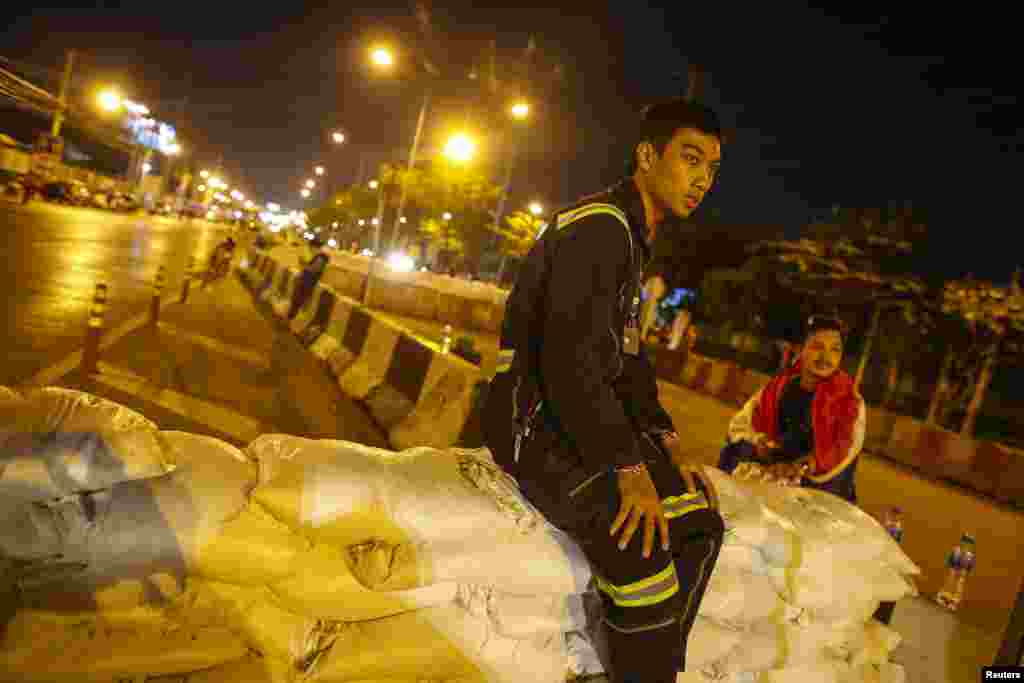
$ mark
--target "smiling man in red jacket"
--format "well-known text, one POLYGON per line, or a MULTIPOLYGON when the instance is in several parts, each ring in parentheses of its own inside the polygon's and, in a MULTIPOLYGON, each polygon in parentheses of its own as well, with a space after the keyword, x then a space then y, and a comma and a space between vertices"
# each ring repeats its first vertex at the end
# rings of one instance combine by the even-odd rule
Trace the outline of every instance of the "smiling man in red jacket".
POLYGON ((828 491, 856 505, 855 471, 864 440, 867 408, 852 379, 841 367, 845 325, 834 317, 814 316, 809 319, 804 343, 796 362, 787 367, 752 397, 730 423, 727 446, 722 450, 719 467, 731 473, 740 462, 754 462, 764 465, 778 477, 790 479, 802 473, 802 486, 828 491))

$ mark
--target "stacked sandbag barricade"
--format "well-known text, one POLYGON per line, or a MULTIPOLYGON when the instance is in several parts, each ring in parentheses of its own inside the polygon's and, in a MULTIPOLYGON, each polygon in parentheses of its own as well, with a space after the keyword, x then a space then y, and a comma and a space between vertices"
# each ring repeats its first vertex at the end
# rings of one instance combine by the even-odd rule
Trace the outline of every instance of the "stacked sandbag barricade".
MULTIPOLYGON (((375 421, 388 435, 389 443, 398 450, 420 445, 439 448, 480 440, 476 435, 467 434, 478 399, 483 377, 478 367, 452 354, 442 354, 438 344, 419 339, 403 329, 377 317, 357 302, 321 283, 290 325, 290 329, 331 372, 346 395, 366 406, 375 421)), ((292 278, 285 269, 273 286, 264 291, 289 292, 277 298, 272 294, 262 295, 279 318, 284 318, 288 310, 292 278)), ((249 277, 249 283, 259 282, 260 276, 249 277)), ((275 263, 264 256, 264 263, 275 263)))
MULTIPOLYGON (((530 506, 485 450, 416 448, 395 452, 344 442, 265 434, 241 451, 212 437, 163 430, 127 408, 80 392, 50 388, 23 395, 0 388, 0 497, 4 507, 0 555, 5 627, 0 652, 0 681, 109 681, 174 675, 189 683, 429 681, 554 683, 602 673, 601 658, 591 643, 600 616, 588 568, 578 548, 530 506)), ((678 681, 902 682, 902 670, 888 659, 900 637, 869 618, 879 602, 913 594, 914 566, 876 521, 829 494, 738 481, 711 469, 728 529, 725 544, 688 644, 688 670, 678 681)))

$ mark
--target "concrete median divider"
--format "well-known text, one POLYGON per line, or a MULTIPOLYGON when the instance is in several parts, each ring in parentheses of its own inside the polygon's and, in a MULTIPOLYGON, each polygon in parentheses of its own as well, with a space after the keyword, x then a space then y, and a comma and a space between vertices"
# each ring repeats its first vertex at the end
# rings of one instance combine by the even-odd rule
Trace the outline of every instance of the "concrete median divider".
POLYGON ((350 299, 337 295, 330 319, 326 323, 324 330, 309 347, 311 352, 319 359, 330 366, 332 370, 337 376, 344 368, 336 369, 332 362, 342 348, 348 322, 354 308, 350 299))
POLYGON ((321 286, 319 296, 311 317, 300 335, 301 342, 307 347, 313 344, 324 331, 330 321, 338 299, 336 293, 328 287, 321 286))
POLYGON ((419 399, 411 412, 388 431, 389 440, 394 448, 401 450, 416 445, 437 447, 441 444, 452 445, 469 441, 479 441, 475 436, 466 433, 480 398, 478 391, 483 378, 478 367, 456 356, 436 353, 432 358, 419 399))
MULTIPOLYGON (((446 447, 461 443, 480 397, 481 369, 454 354, 443 354, 437 345, 417 338, 399 327, 375 316, 355 301, 326 286, 320 286, 311 304, 292 323, 291 330, 303 340, 310 352, 327 365, 345 394, 365 406, 377 424, 386 431, 395 448, 418 446, 446 447)), ((294 279, 291 269, 283 269, 273 283, 268 301, 279 316, 287 304, 294 279)))
POLYGON ((289 268, 283 270, 281 275, 270 299, 268 302, 277 317, 282 319, 286 318, 290 307, 291 301, 298 278, 298 274, 296 270, 289 268))
POLYGON ((926 474, 939 479, 961 480, 969 474, 975 455, 977 441, 937 426, 925 424, 921 426, 915 450, 915 457, 921 470, 926 474))
POLYGON ((896 421, 899 416, 881 408, 868 405, 867 410, 867 422, 865 438, 865 448, 873 450, 882 449, 888 445, 892 437, 896 421))
POLYGON ((274 261, 270 261, 267 268, 267 274, 265 279, 258 291, 260 301, 269 304, 276 295, 281 285, 282 278, 287 277, 287 271, 274 261))
MULTIPOLYGON (((400 329, 371 315, 364 342, 352 363, 338 378, 341 390, 351 397, 361 401, 365 400, 372 390, 382 383, 387 375, 390 364, 395 353, 398 340, 402 333, 400 329)), ((350 317, 350 328, 353 321, 350 317)))
POLYGON ((438 302, 440 294, 437 290, 407 282, 401 282, 375 277, 370 296, 370 304, 375 308, 405 316, 429 320, 438 319, 438 302))
POLYGON ((321 298, 325 290, 322 286, 318 285, 313 291, 299 310, 295 318, 289 322, 289 327, 294 334, 301 337, 303 333, 315 317, 319 307, 321 298))
POLYGON ((261 274, 256 285, 255 290, 256 295, 259 300, 265 300, 265 297, 272 287, 275 279, 277 268, 277 264, 271 260, 266 259, 262 265, 261 274))

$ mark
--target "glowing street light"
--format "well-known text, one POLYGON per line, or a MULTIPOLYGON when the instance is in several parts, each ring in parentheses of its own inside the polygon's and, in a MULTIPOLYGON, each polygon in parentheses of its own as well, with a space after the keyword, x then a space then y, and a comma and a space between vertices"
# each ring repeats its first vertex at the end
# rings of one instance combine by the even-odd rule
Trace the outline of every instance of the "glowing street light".
POLYGON ((344 134, 340 132, 334 132, 332 135, 333 142, 337 144, 342 144, 345 142, 346 138, 344 134))
POLYGON ((538 202, 532 202, 529 206, 530 212, 535 216, 540 216, 543 212, 543 206, 538 202))
POLYGON ((459 133, 452 136, 445 145, 444 152, 445 156, 451 160, 456 162, 463 163, 470 161, 475 154, 476 148, 476 144, 474 140, 464 133, 459 133))
POLYGON ((200 184, 196 189, 200 192, 204 192, 207 190, 207 186, 203 184, 200 184))
POLYGON ((316 183, 312 179, 308 179, 305 184, 307 188, 311 189, 315 187, 316 183))
POLYGON ((407 222, 407 217, 403 216, 401 216, 399 220, 401 222, 399 223, 406 224, 407 222))
POLYGON ((372 50, 371 55, 371 60, 373 64, 379 67, 389 67, 393 65, 394 61, 394 57, 390 50, 382 47, 379 47, 372 50))
POLYGON ((375 218, 372 219, 371 224, 375 226, 379 224, 379 219, 375 217, 375 218))
POLYGON ((98 101, 99 105, 104 111, 111 112, 115 112, 120 109, 122 105, 122 101, 119 95, 114 90, 104 90, 98 96, 98 101))
POLYGON ((365 219, 359 219, 358 221, 358 225, 361 226, 365 226, 365 219))
POLYGON ((210 175, 209 171, 203 169, 200 173, 200 177, 204 179, 208 179, 210 175))
POLYGON ((379 181, 377 180, 370 180, 369 185, 370 189, 374 190, 378 189, 379 185, 379 181))
POLYGON ((529 104, 523 101, 518 101, 511 108, 511 114, 515 119, 522 120, 528 117, 530 112, 529 104))
POLYGON ((148 174, 152 169, 152 165, 147 162, 142 165, 142 170, 144 174, 148 174))
POLYGON ((453 215, 449 212, 444 212, 443 217, 442 215, 443 220, 448 221, 452 220, 453 215))
POLYGON ((318 166, 313 170, 315 170, 315 174, 318 176, 323 176, 325 172, 325 168, 322 166, 318 166))
POLYGON ((309 190, 304 188, 305 189, 302 189, 300 195, 304 198, 308 198, 311 194, 309 190))

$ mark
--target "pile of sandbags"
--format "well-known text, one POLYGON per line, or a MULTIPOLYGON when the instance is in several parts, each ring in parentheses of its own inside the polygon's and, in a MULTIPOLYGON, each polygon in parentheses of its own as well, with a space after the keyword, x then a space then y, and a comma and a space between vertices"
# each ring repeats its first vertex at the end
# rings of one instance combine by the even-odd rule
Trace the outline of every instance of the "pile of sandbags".
POLYGON ((921 572, 872 517, 835 496, 818 491, 738 480, 717 470, 708 469, 719 494, 728 532, 697 621, 723 638, 730 634, 736 643, 726 654, 713 658, 687 659, 691 680, 821 681, 831 683, 902 682, 903 669, 888 660, 901 639, 895 632, 870 618, 882 601, 894 601, 917 593, 911 577, 921 572))
MULTIPOLYGON (((0 499, 5 507, 0 532, 0 588, 5 626, 0 654, 0 680, 108 680, 172 675, 201 682, 530 681, 551 683, 603 673, 594 627, 600 621, 600 601, 591 588, 589 568, 576 545, 546 522, 483 450, 417 448, 398 453, 350 443, 267 434, 241 451, 209 437, 162 431, 131 410, 78 392, 48 389, 25 396, 0 390, 0 499)), ((873 519, 823 493, 740 482, 713 470, 729 532, 689 642, 686 680, 764 680, 896 683, 901 670, 887 662, 897 635, 869 619, 878 602, 911 595, 914 566, 873 519)))

